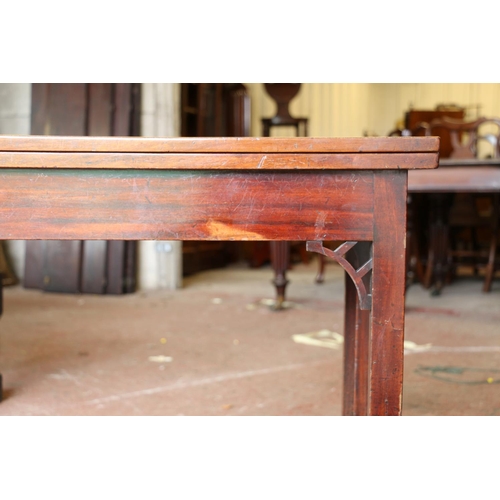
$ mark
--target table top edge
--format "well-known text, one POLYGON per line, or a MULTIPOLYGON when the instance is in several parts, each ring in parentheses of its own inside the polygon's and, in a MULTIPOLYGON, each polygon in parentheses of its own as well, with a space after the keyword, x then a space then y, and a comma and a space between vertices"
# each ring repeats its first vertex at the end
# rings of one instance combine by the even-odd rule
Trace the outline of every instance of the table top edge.
POLYGON ((87 136, 48 136, 26 135, 0 135, 0 152, 67 152, 144 153, 271 153, 354 153, 358 154, 371 153, 431 153, 439 151, 439 137, 299 137, 295 138, 285 137, 179 137, 109 137, 87 136))

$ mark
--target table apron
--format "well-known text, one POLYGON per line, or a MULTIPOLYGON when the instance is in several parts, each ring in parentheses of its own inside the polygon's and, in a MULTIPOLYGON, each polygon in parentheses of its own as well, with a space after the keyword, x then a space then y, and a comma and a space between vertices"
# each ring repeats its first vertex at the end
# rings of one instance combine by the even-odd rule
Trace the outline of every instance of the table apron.
POLYGON ((373 236, 373 208, 374 172, 370 170, 302 171, 268 171, 126 170, 64 169, 46 170, 29 169, 2 169, 0 173, 0 239, 31 239, 184 240, 371 240, 373 236))

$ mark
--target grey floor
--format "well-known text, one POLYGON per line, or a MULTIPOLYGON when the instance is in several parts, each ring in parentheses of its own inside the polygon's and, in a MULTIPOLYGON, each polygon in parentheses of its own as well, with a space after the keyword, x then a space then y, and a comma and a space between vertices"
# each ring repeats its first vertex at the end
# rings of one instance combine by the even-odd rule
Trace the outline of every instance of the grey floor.
MULTIPOLYGON (((267 303, 274 298, 270 267, 251 269, 242 264, 202 273, 186 279, 182 290, 131 294, 121 297, 53 294, 13 287, 5 289, 5 309, 0 325, 0 366, 3 374, 5 399, 0 405, 1 415, 341 415, 343 303, 343 272, 335 263, 327 266, 326 282, 321 285, 315 283, 316 264, 314 260, 310 265, 298 264, 289 273, 288 308, 277 313, 267 303), (320 340, 320 345, 311 345, 310 339, 320 340)), ((405 376, 403 399, 403 415, 500 415, 500 279, 495 280, 491 294, 481 293, 481 280, 464 277, 445 289, 440 297, 432 297, 420 285, 412 285, 407 293, 405 376)))

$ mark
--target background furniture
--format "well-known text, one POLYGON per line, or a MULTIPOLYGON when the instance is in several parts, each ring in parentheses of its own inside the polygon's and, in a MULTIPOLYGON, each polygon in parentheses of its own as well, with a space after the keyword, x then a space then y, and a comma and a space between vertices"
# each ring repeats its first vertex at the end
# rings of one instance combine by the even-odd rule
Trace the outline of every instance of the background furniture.
MULTIPOLYGON (((436 205, 436 209, 430 219, 430 243, 431 259, 429 263, 429 271, 433 278, 433 294, 438 295, 441 291, 446 282, 446 278, 451 270, 450 251, 450 216, 453 198, 457 194, 478 194, 495 196, 497 200, 500 193, 500 158, 463 160, 445 159, 439 161, 439 169, 432 172, 409 172, 408 181, 408 193, 429 194, 435 195, 441 202, 436 205)), ((497 255, 497 237, 491 240, 492 244, 483 286, 483 291, 489 291, 491 287, 491 281, 498 262, 497 255)))
POLYGON ((308 119, 304 117, 294 117, 290 114, 289 107, 290 103, 300 90, 301 83, 264 83, 267 94, 277 103, 277 109, 276 113, 272 118, 262 118, 263 132, 263 136, 268 137, 272 135, 272 129, 276 127, 295 127, 295 135, 304 137, 308 136, 308 119))
POLYGON ((344 391, 344 415, 400 415, 402 402, 405 271, 405 242, 407 169, 437 167, 438 140, 432 137, 416 138, 251 138, 181 139, 3 136, 0 140, 0 166, 3 181, 0 187, 0 239, 112 239, 218 240, 307 241, 309 250, 322 253, 340 263, 346 271, 344 391), (323 241, 346 240, 335 252, 325 248, 323 241))
MULTIPOLYGON (((428 289, 432 284, 429 277, 425 272, 428 255, 428 246, 427 235, 429 211, 429 196, 421 193, 408 193, 407 247, 407 287, 416 282, 423 283, 428 289)), ((426 136, 430 121, 444 117, 450 117, 456 119, 463 119, 465 115, 465 108, 452 104, 447 105, 442 104, 433 109, 411 109, 406 112, 400 126, 390 131, 386 136, 393 137, 426 136)), ((436 133, 440 138, 440 158, 445 158, 449 156, 452 149, 450 136, 448 131, 442 128, 437 128, 436 133)), ((320 258, 316 282, 321 284, 325 278, 325 259, 320 258)))
MULTIPOLYGON (((490 191, 473 189, 468 191, 462 187, 459 191, 433 193, 431 200, 429 235, 429 259, 424 283, 428 286, 434 282, 434 293, 440 293, 444 283, 452 279, 458 267, 470 266, 476 275, 482 267, 485 272, 483 291, 489 293, 496 265, 496 254, 498 235, 498 222, 500 215, 498 194, 493 184, 490 191)), ((470 168, 485 166, 480 158, 486 158, 486 163, 496 165, 495 159, 500 159, 500 119, 483 117, 472 121, 462 121, 444 117, 432 121, 429 125, 426 135, 436 135, 442 130, 446 130, 450 138, 451 149, 449 160, 444 159, 440 160, 441 169, 449 166, 470 168)), ((453 185, 454 181, 450 178, 449 182, 453 185)))
MULTIPOLYGON (((453 104, 447 105, 437 105, 434 110, 416 109, 411 109, 405 113, 404 124, 404 129, 411 132, 412 135, 420 136, 425 135, 425 129, 420 128, 422 123, 429 123, 434 120, 438 120, 444 117, 448 117, 457 120, 465 120, 465 108, 453 104)), ((446 158, 450 156, 452 149, 451 141, 448 130, 437 127, 434 131, 440 138, 440 158, 446 158)))

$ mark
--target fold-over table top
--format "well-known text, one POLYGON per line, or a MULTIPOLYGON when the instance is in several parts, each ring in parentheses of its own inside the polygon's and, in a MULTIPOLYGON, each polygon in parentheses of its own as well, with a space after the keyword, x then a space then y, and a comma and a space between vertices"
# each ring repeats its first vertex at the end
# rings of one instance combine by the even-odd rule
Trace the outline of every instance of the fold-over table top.
POLYGON ((41 136, 0 136, 0 168, 50 168, 119 169, 169 169, 284 170, 366 169, 371 170, 434 168, 438 166, 439 137, 365 137, 343 138, 312 137, 288 138, 279 137, 179 138, 41 136))

